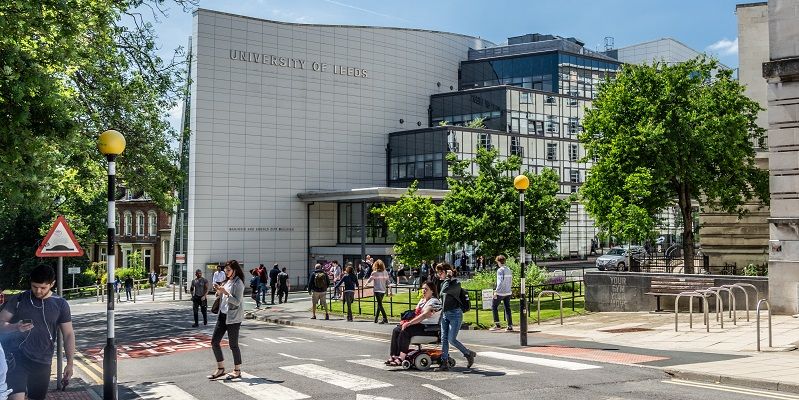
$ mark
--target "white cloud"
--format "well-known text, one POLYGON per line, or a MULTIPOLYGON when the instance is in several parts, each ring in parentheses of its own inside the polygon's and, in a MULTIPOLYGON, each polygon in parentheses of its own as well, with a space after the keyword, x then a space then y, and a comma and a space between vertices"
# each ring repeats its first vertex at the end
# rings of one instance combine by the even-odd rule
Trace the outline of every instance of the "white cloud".
POLYGON ((706 50, 712 53, 717 54, 721 56, 733 56, 738 54, 738 39, 737 37, 733 40, 729 40, 725 38, 718 41, 708 46, 706 50))
POLYGON ((291 11, 284 10, 280 9, 272 9, 271 12, 272 16, 276 19, 282 21, 298 23, 313 23, 313 18, 307 15, 300 15, 291 11))

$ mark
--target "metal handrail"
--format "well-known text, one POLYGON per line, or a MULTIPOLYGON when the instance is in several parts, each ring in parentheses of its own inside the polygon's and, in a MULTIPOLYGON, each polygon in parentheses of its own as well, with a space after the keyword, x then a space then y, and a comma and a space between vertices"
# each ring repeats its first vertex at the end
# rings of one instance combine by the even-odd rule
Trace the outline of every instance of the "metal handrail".
POLYGON ((540 316, 540 310, 541 296, 546 294, 557 295, 560 301, 559 309, 560 313, 560 324, 563 325, 563 301, 562 297, 559 292, 551 290, 545 290, 538 293, 537 299, 537 322, 539 326, 541 321, 540 316))
MULTIPOLYGON (((724 285, 720 286, 724 288, 729 288, 732 293, 732 289, 737 288, 743 291, 744 293, 746 312, 746 319, 748 323, 750 320, 749 313, 749 309, 748 292, 745 287, 741 286, 744 284, 735 283, 735 284, 724 285)), ((754 284, 750 286, 754 287, 754 284)), ((748 285, 750 284, 746 284, 744 285, 748 285)))
POLYGON ((767 299, 760 299, 757 304, 756 309, 756 324, 757 336, 756 334, 757 340, 757 352, 761 351, 760 348, 760 307, 763 302, 767 305, 769 311, 768 318, 769 345, 770 349, 772 346, 772 321, 770 309, 770 305, 767 299))
POLYGON ((691 301, 693 297, 700 297, 704 304, 704 319, 706 327, 706 331, 709 332, 709 319, 708 310, 709 306, 707 300, 707 294, 697 291, 687 291, 681 293, 677 295, 675 302, 675 332, 679 331, 678 330, 678 325, 679 301, 682 296, 690 296, 689 301, 689 328, 693 329, 692 328, 692 301, 691 301))

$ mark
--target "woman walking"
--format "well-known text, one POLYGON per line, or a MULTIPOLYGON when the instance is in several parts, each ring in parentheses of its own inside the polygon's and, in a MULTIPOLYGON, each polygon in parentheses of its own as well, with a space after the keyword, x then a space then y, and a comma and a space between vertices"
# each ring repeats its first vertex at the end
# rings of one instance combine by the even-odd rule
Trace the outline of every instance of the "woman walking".
POLYGON ((377 307, 375 311, 375 318, 374 322, 377 323, 380 315, 382 312, 383 319, 378 323, 383 324, 388 323, 387 314, 382 303, 383 299, 386 294, 390 277, 382 260, 378 259, 374 261, 373 266, 374 270, 369 277, 366 284, 373 283, 373 290, 377 303, 377 307))
POLYGON ((217 296, 221 296, 218 319, 213 334, 211 343, 213 352, 217 363, 217 370, 207 378, 216 380, 225 374, 224 359, 221 347, 221 339, 227 331, 229 346, 233 354, 234 362, 233 373, 227 375, 225 379, 237 379, 241 377, 241 353, 238 342, 240 326, 244 316, 244 274, 237 260, 231 260, 226 263, 224 270, 226 280, 220 284, 214 284, 217 296))
POLYGON ((343 276, 334 287, 335 290, 339 290, 341 285, 344 285, 343 297, 344 303, 347 307, 347 321, 353 321, 352 310, 352 305, 354 298, 355 291, 358 287, 358 279, 351 262, 347 262, 343 276))

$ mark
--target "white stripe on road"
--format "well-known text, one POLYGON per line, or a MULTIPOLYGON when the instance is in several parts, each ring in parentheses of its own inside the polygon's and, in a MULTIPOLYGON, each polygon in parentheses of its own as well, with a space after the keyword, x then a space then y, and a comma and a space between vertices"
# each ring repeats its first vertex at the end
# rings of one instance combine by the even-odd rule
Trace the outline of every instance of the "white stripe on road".
POLYGON ((155 383, 146 385, 137 385, 131 388, 142 400, 170 399, 171 400, 197 400, 194 396, 184 391, 177 386, 166 382, 157 382, 155 383))
POLYGON ((454 371, 438 371, 434 373, 418 371, 404 370, 397 366, 387 366, 384 362, 377 359, 367 358, 369 359, 348 360, 346 361, 353 363, 386 371, 394 371, 399 373, 433 381, 441 381, 456 378, 467 378, 464 374, 454 371))
POLYGON ((325 360, 313 358, 304 358, 298 357, 283 353, 276 353, 278 354, 288 358, 290 358, 298 360, 302 360, 313 361, 322 362, 325 360))
POLYGON ((360 394, 356 394, 356 400, 395 400, 395 399, 384 397, 360 394))
POLYGON ((533 373, 533 371, 525 371, 508 368, 499 366, 483 364, 484 363, 478 363, 470 369, 467 373, 471 374, 490 373, 501 373, 505 375, 511 376, 515 376, 520 375, 526 373, 533 373))
POLYGON ((245 373, 242 373, 242 378, 234 380, 216 380, 228 387, 253 398, 268 400, 298 400, 310 398, 311 396, 301 393, 289 388, 262 378, 245 373))
POLYGON ((430 384, 424 384, 420 386, 422 386, 435 391, 444 395, 453 400, 461 400, 462 398, 454 394, 443 389, 442 389, 430 384))
POLYGON ((727 392, 752 395, 765 398, 769 398, 787 400, 794 400, 799 399, 799 396, 791 394, 761 390, 757 390, 739 387, 728 386, 716 384, 677 380, 665 380, 661 382, 672 384, 697 388, 702 388, 727 392))
POLYGON ((292 373, 331 384, 354 391, 373 389, 393 386, 392 384, 331 369, 313 364, 300 364, 302 365, 284 366, 279 368, 292 373))
POLYGON ((489 351, 478 353, 478 356, 504 360, 544 366, 575 371, 579 370, 598 369, 603 368, 599 366, 573 362, 548 359, 543 358, 496 352, 489 351))

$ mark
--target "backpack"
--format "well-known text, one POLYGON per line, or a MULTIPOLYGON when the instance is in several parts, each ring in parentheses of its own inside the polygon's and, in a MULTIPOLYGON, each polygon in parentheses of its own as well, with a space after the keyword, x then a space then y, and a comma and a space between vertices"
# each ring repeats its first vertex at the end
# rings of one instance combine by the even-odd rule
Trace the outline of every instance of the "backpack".
POLYGON ((466 290, 461 289, 459 297, 460 306, 461 310, 465 313, 469 311, 470 311, 471 307, 469 296, 466 290))
POLYGON ((314 285, 316 290, 319 291, 323 291, 327 290, 328 286, 328 282, 326 273, 322 271, 319 271, 314 273, 314 285))

